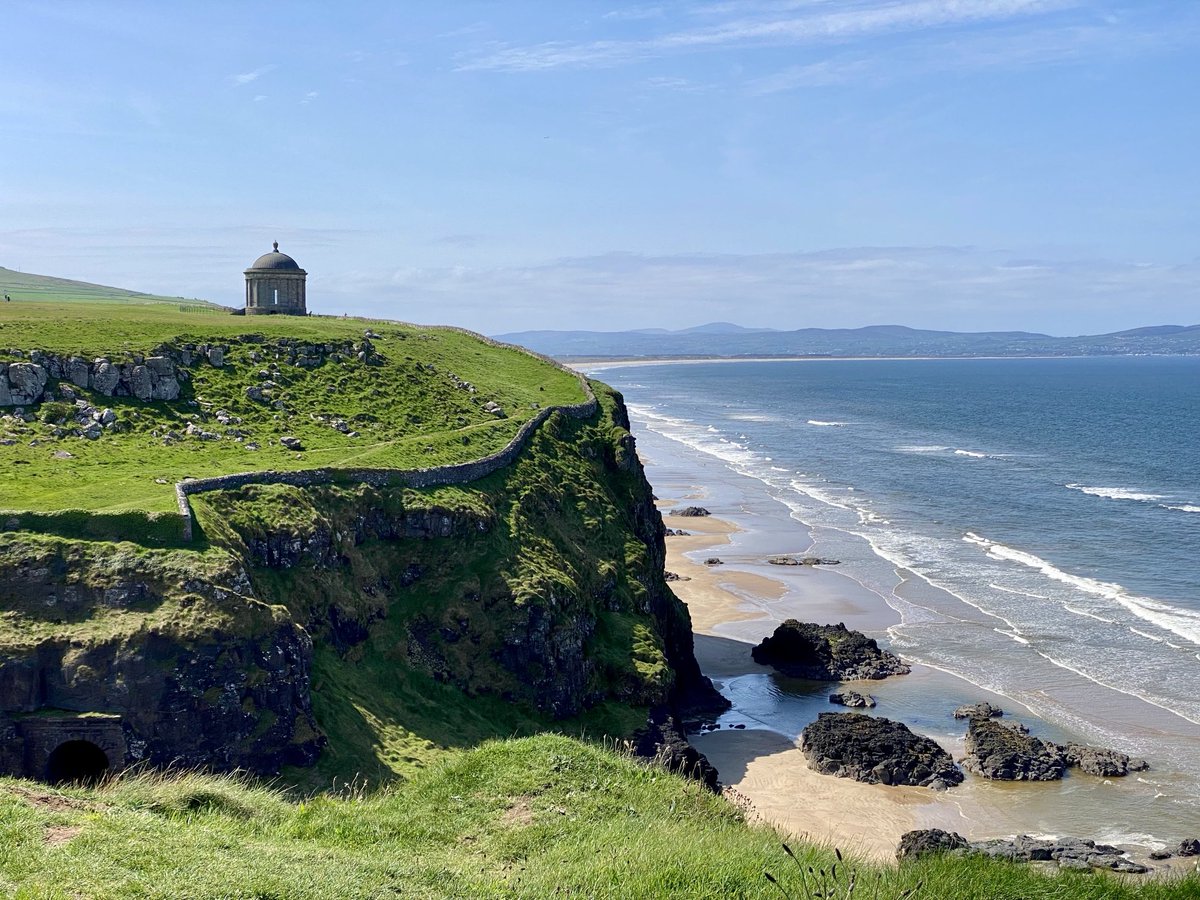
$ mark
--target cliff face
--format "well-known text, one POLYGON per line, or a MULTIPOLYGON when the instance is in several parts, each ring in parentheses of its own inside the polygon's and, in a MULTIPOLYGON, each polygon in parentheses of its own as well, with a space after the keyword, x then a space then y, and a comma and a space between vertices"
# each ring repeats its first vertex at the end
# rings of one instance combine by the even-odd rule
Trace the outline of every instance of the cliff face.
POLYGON ((311 765, 323 745, 312 714, 309 687, 312 645, 309 635, 284 613, 256 601, 243 571, 210 553, 207 559, 187 560, 183 554, 133 551, 131 545, 81 544, 54 539, 16 539, 6 543, 0 565, 0 587, 5 609, 0 637, 0 715, 15 718, 50 710, 120 714, 130 762, 272 772, 285 764, 311 765))
MULTIPOLYGON (((0 555, 0 591, 6 611, 0 632, 0 711, 17 716, 47 709, 119 713, 132 759, 264 772, 313 763, 328 738, 332 754, 357 730, 400 729, 438 746, 459 745, 489 733, 468 721, 473 704, 490 704, 494 733, 504 734, 506 709, 522 724, 575 717, 601 707, 671 709, 712 699, 713 693, 695 663, 687 611, 663 582, 663 528, 638 459, 619 395, 602 392, 600 414, 585 422, 552 415, 512 466, 467 486, 418 490, 357 485, 312 487, 261 485, 207 494, 193 503, 209 546, 200 552, 142 550, 126 544, 89 544, 46 538, 13 540, 0 555), (416 685, 423 702, 435 694, 462 714, 427 708, 418 715, 401 690, 416 685)), ((342 750, 342 767, 397 769, 379 750, 383 738, 355 743, 360 758, 342 750)))

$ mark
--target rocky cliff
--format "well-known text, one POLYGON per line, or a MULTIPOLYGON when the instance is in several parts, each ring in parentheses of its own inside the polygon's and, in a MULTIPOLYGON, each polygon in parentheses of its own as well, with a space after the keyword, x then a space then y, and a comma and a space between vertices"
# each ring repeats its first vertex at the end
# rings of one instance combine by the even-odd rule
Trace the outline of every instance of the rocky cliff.
MULTIPOLYGON (((689 617, 663 581, 663 528, 633 446, 620 396, 603 392, 600 412, 587 422, 551 415, 512 465, 472 485, 418 490, 354 484, 318 486, 254 485, 207 494, 193 502, 204 537, 195 550, 156 550, 130 545, 10 534, 0 554, 0 712, 16 718, 50 710, 119 713, 133 760, 266 772, 314 763, 327 741, 332 749, 352 730, 342 719, 353 710, 353 729, 398 727, 440 746, 466 742, 480 733, 427 709, 410 718, 398 686, 424 683, 446 703, 498 702, 523 724, 570 719, 604 707, 672 712, 716 697, 694 660, 689 617)), ((380 752, 381 739, 363 742, 375 760, 343 755, 340 770, 397 767, 380 752)), ((490 714, 496 734, 506 727, 504 711, 490 714)))

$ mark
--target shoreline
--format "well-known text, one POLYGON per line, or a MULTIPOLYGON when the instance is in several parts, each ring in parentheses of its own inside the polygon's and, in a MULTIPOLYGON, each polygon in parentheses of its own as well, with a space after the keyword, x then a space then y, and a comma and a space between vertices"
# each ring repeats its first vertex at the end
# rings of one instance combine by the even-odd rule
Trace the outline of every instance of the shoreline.
MULTIPOLYGON (((753 728, 720 730, 688 737, 697 750, 705 754, 721 774, 722 783, 750 801, 756 818, 809 842, 832 847, 872 861, 891 863, 902 833, 924 826, 936 797, 920 788, 871 785, 821 774, 810 768, 796 741, 760 721, 753 728)), ((697 641, 696 656, 703 672, 716 681, 754 671, 766 674, 773 670, 755 663, 749 653, 753 644, 730 641, 720 627, 731 623, 762 622, 768 632, 775 619, 743 591, 762 591, 757 600, 781 600, 789 591, 784 581, 695 562, 685 554, 709 550, 717 555, 741 529, 731 522, 714 516, 695 518, 663 515, 667 528, 689 531, 689 535, 667 537, 667 569, 682 577, 670 585, 692 615, 694 635, 721 641, 697 641)), ((660 500, 660 506, 668 508, 677 504, 660 500)))
MULTIPOLYGON (((1119 837, 1112 826, 1098 833, 1097 822, 1121 822, 1121 785, 1103 780, 1114 817, 1100 819, 1081 811, 1076 827, 1042 828, 1027 813, 1028 806, 1053 809, 1095 790, 1102 780, 1079 775, 1054 783, 994 782, 970 776, 965 784, 942 793, 922 788, 873 785, 816 773, 799 750, 798 720, 780 721, 771 702, 759 703, 764 692, 770 695, 779 676, 750 658, 750 649, 786 615, 817 622, 845 621, 849 627, 886 639, 888 627, 899 618, 883 597, 858 582, 851 573, 823 567, 782 567, 778 575, 743 571, 763 561, 753 544, 754 530, 717 515, 697 518, 670 516, 669 508, 704 500, 705 491, 695 488, 658 504, 667 528, 689 532, 687 536, 667 536, 667 569, 681 577, 669 584, 692 615, 696 657, 702 670, 735 704, 720 720, 723 727, 688 739, 712 761, 725 785, 750 802, 752 817, 805 841, 832 847, 875 863, 893 864, 901 835, 913 829, 941 828, 974 840, 1029 834, 1068 834, 1125 847, 1136 860, 1151 865, 1151 877, 1169 876, 1194 866, 1191 860, 1148 861, 1148 852, 1163 844, 1119 837), (693 557, 720 557, 725 565, 708 566, 693 557)), ((809 722, 819 711, 841 711, 827 702, 828 693, 844 686, 870 693, 880 701, 879 715, 905 721, 913 730, 934 739, 958 760, 964 753, 962 731, 953 736, 912 717, 913 710, 954 695, 969 700, 992 699, 1024 719, 1030 711, 941 669, 915 663, 911 674, 877 681, 814 683, 803 686, 814 693, 797 701, 807 706, 809 722)), ((784 694, 796 687, 787 682, 784 694)))

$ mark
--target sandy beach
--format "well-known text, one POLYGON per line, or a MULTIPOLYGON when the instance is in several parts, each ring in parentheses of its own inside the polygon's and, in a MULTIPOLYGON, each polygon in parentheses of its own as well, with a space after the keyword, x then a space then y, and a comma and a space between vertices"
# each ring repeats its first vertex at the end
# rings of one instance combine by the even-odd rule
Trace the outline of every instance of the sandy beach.
MULTIPOLYGON (((939 812, 936 795, 924 789, 867 785, 814 772, 793 740, 763 728, 717 730, 691 739, 718 769, 725 784, 750 800, 761 819, 805 840, 877 860, 892 860, 901 834, 936 820, 953 827, 960 817, 956 810, 939 812)), ((703 671, 714 678, 735 676, 752 670, 769 671, 750 660, 750 644, 732 641, 719 629, 726 624, 762 620, 764 632, 773 629, 773 619, 762 607, 785 596, 789 588, 781 581, 750 573, 723 570, 723 566, 693 562, 686 554, 701 551, 718 559, 738 529, 733 523, 714 517, 684 517, 663 515, 668 528, 689 534, 667 537, 667 569, 681 576, 671 587, 689 608, 696 637, 696 655, 703 671)), ((812 598, 821 606, 837 608, 836 599, 826 595, 812 598)), ((681 502, 662 502, 664 513, 681 502)), ((853 607, 837 610, 854 613, 853 607)))
MULTIPOLYGON (((748 555, 734 542, 747 536, 736 523, 717 517, 670 516, 669 509, 698 502, 694 493, 660 503, 667 528, 688 534, 667 536, 667 570, 680 576, 670 586, 690 610, 699 665, 736 704, 720 729, 689 738, 719 770, 723 783, 751 802, 755 816, 795 837, 881 862, 893 862, 901 835, 916 828, 944 828, 974 840, 1040 831, 1030 823, 1050 824, 1055 832, 1102 838, 1096 823, 1119 821, 1123 792, 1134 785, 1104 782, 1109 801, 1094 794, 1100 780, 1083 777, 1053 784, 1002 783, 973 778, 954 790, 940 793, 921 788, 868 785, 812 771, 795 739, 769 706, 761 712, 750 702, 774 677, 770 668, 756 665, 749 653, 755 642, 772 631, 786 610, 803 609, 802 618, 820 622, 844 621, 853 627, 880 634, 895 620, 894 610, 847 574, 814 567, 780 567, 778 578, 728 567, 762 562, 758 555, 748 555), (1096 816, 1096 803, 1113 806, 1108 816, 1096 816), (708 558, 722 558, 720 566, 703 563, 708 558)), ((909 710, 934 705, 962 684, 957 678, 918 664, 908 676, 850 685, 879 699, 882 706, 909 710)), ((963 753, 962 739, 924 730, 957 759, 963 753)), ((839 709, 826 701, 830 685, 817 685, 809 708, 815 712, 839 709)), ((1154 864, 1159 875, 1191 866, 1187 859, 1154 864)))

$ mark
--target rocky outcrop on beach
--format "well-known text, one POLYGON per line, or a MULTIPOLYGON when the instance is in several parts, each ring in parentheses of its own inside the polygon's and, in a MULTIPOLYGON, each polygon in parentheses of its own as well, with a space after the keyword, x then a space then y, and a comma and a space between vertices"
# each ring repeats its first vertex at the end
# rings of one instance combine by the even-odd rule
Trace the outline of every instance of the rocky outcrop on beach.
POLYGON ((670 510, 668 514, 672 516, 683 517, 706 517, 711 515, 710 511, 703 507, 697 506, 687 506, 670 510))
POLYGON ((1182 857, 1188 857, 1200 855, 1200 840, 1196 839, 1184 839, 1176 850, 1175 855, 1182 857))
POLYGON ((1062 779, 1067 767, 1067 760, 1062 748, 1055 744, 1030 735, 1025 727, 1015 723, 1001 723, 992 719, 974 718, 969 721, 965 745, 966 755, 962 762, 966 770, 993 780, 1045 781, 1062 779))
POLYGON ((999 708, 988 702, 962 705, 953 712, 954 719, 996 718, 1004 715, 1003 709, 999 708))
POLYGON ((963 764, 969 771, 993 780, 1015 780, 1044 781, 1061 779, 1067 768, 1077 767, 1085 773, 1102 777, 1123 777, 1129 773, 1149 769, 1147 761, 1111 749, 1091 748, 1073 742, 1065 746, 1031 736, 1026 727, 1017 723, 1001 723, 988 718, 974 717, 969 720, 963 764))
POLYGON ((642 758, 647 759, 671 771, 699 781, 715 793, 719 791, 718 772, 705 756, 694 748, 688 741, 683 728, 666 707, 660 707, 651 711, 646 725, 634 735, 634 754, 642 758))
POLYGON ((1019 834, 1014 839, 998 839, 974 842, 969 845, 968 851, 1015 862, 1054 861, 1063 869, 1103 869, 1132 874, 1141 874, 1150 871, 1148 867, 1130 859, 1126 853, 1111 845, 1099 844, 1092 840, 1076 838, 1041 839, 1019 834))
POLYGON ((848 630, 845 625, 818 625, 790 619, 783 622, 774 632, 753 649, 752 656, 757 663, 772 666, 785 675, 806 679, 836 681, 873 680, 910 672, 910 668, 893 654, 878 647, 877 642, 856 631, 848 630))
POLYGON ((838 560, 809 556, 798 558, 791 556, 783 555, 785 556, 775 556, 767 558, 766 562, 771 565, 782 566, 828 566, 841 564, 838 560))
POLYGON ((829 694, 829 702, 838 705, 854 708, 872 708, 876 706, 876 701, 872 696, 855 691, 849 690, 835 693, 829 694))
POLYGON ((912 859, 931 853, 965 850, 969 845, 963 837, 957 833, 935 828, 909 831, 902 835, 896 854, 898 860, 912 859))
POLYGON ((924 786, 942 790, 962 782, 963 776, 948 753, 931 739, 915 734, 900 722, 854 713, 822 713, 804 729, 801 736, 801 749, 812 767, 818 772, 872 784, 924 786))
POLYGON ((1133 874, 1148 873, 1149 868, 1129 858, 1128 854, 1113 846, 1096 843, 1092 840, 1076 838, 1040 839, 1021 834, 1013 838, 968 842, 959 834, 938 829, 925 829, 905 833, 901 838, 896 854, 899 860, 912 859, 928 853, 949 852, 957 854, 978 854, 1018 862, 1056 862, 1061 869, 1102 869, 1133 874))
POLYGON ((1134 758, 1115 750, 1098 748, 1089 748, 1072 742, 1063 748, 1068 764, 1086 773, 1103 777, 1124 777, 1130 772, 1144 771, 1150 767, 1144 759, 1134 758))

